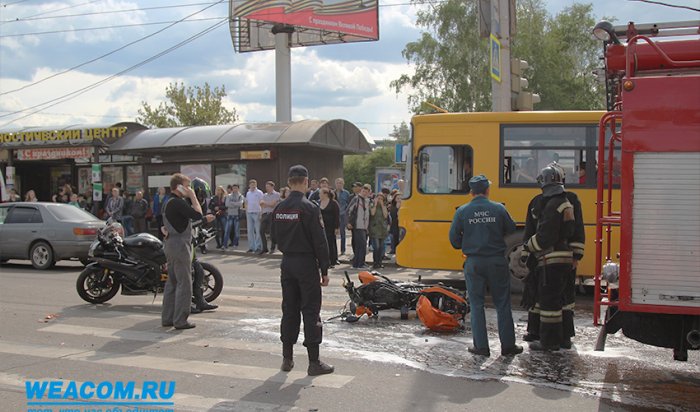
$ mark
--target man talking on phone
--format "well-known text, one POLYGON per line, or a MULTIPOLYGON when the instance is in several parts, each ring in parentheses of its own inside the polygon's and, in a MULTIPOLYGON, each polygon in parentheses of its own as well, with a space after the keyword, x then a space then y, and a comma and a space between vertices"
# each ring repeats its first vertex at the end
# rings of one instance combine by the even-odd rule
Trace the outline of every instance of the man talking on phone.
MULTIPOLYGON (((190 313, 190 304, 192 296, 192 260, 193 256, 192 243, 192 221, 203 220, 203 215, 201 206, 194 191, 190 188, 190 179, 183 174, 177 173, 171 177, 170 186, 173 195, 163 208, 163 225, 166 235, 164 240, 168 271, 168 279, 164 289, 162 315, 162 326, 167 327, 173 326, 177 329, 187 329, 194 328, 195 324, 188 321, 190 313), (191 205, 184 200, 190 199, 191 205)), ((214 215, 207 215, 205 219, 209 222, 214 220, 214 215)))

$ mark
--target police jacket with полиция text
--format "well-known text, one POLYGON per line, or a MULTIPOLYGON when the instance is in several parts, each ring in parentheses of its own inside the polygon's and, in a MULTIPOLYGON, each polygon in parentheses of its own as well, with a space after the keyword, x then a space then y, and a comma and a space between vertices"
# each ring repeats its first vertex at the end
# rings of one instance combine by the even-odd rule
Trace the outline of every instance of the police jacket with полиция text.
POLYGON ((307 254, 315 257, 322 274, 326 274, 330 264, 328 245, 323 226, 319 207, 307 199, 301 191, 291 191, 287 198, 277 205, 273 211, 271 237, 274 242, 284 254, 307 254))
POLYGON ((534 253, 537 258, 538 265, 559 264, 573 263, 574 257, 578 260, 583 257, 583 253, 585 238, 581 208, 577 197, 573 193, 565 192, 548 198, 540 194, 533 199, 528 207, 528 213, 524 238, 525 250, 524 255, 534 253))

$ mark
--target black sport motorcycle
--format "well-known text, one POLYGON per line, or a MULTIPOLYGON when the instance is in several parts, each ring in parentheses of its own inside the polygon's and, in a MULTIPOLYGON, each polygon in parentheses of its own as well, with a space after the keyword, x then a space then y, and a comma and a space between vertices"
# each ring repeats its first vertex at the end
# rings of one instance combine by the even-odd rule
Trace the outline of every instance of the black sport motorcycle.
MULTIPOLYGON (((106 302, 113 298, 121 288, 122 295, 141 295, 162 293, 168 275, 163 242, 151 234, 141 233, 123 238, 123 230, 118 223, 110 222, 100 230, 88 253, 88 257, 91 261, 79 275, 76 284, 77 292, 82 299, 90 303, 97 304, 106 302)), ((198 264, 205 270, 201 286, 204 299, 210 303, 219 296, 223 287, 223 278, 221 273, 214 265, 194 259, 193 265, 198 264)), ((193 225, 193 249, 203 245, 214 237, 213 229, 203 229, 200 223, 193 225)))

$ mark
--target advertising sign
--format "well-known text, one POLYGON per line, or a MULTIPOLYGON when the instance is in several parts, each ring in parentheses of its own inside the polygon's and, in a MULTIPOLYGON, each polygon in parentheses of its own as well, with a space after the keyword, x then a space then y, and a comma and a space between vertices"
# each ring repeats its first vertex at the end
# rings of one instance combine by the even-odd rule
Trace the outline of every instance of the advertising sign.
POLYGON ((102 201, 103 195, 103 184, 101 183, 94 183, 93 186, 93 201, 102 201))
POLYGON ((271 22, 338 32, 366 37, 378 40, 378 23, 377 10, 378 2, 374 0, 306 0, 302 1, 282 0, 263 1, 257 0, 234 0, 234 17, 271 22))
POLYGON ((102 172, 101 165, 99 164, 93 164, 91 168, 92 182, 101 182, 102 178, 102 172))
POLYGON ((92 156, 92 147, 87 147, 83 146, 81 147, 53 148, 39 149, 20 149, 16 151, 16 156, 18 160, 45 160, 66 159, 89 158, 92 156))
POLYGON ((408 159, 409 154, 408 145, 406 144, 396 144, 395 147, 395 159, 394 163, 406 163, 408 159))
POLYGON ((377 168, 375 172, 375 191, 380 192, 382 188, 387 188, 390 190, 397 189, 398 191, 399 187, 398 184, 399 180, 403 179, 403 170, 396 168, 377 168))
POLYGON ((378 0, 231 0, 232 38, 237 51, 242 52, 274 49, 274 36, 271 32, 277 24, 293 29, 290 35, 290 47, 295 47, 379 40, 378 0))

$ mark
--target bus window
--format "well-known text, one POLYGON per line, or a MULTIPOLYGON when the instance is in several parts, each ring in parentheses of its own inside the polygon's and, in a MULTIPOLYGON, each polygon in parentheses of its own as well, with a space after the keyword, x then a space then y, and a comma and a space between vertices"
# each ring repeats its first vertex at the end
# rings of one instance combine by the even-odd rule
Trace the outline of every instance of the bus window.
POLYGON ((574 186, 585 183, 585 173, 581 180, 579 170, 586 165, 587 137, 591 125, 508 125, 502 127, 502 152, 503 168, 501 180, 503 185, 527 186, 536 185, 539 171, 551 162, 558 162, 566 174, 566 183, 574 186))
POLYGON ((471 177, 473 160, 471 147, 464 145, 456 145, 454 146, 425 146, 419 152, 417 157, 418 175, 417 185, 420 193, 437 194, 468 193, 468 181, 471 177))

